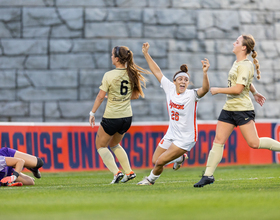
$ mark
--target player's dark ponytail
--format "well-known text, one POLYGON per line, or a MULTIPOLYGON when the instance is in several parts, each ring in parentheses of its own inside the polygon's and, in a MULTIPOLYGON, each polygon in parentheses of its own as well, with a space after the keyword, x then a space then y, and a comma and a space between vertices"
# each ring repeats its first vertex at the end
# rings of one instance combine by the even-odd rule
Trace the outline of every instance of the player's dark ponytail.
POLYGON ((114 48, 115 56, 118 55, 119 61, 121 64, 126 65, 127 71, 131 85, 131 89, 133 93, 137 95, 137 98, 139 95, 144 98, 144 93, 142 89, 142 87, 146 88, 146 80, 144 76, 140 73, 150 74, 148 73, 150 72, 135 64, 133 58, 133 53, 128 47, 124 46, 119 46, 121 47, 116 47, 114 48), (117 55, 117 51, 118 49, 118 53, 117 55))
POLYGON ((190 77, 189 73, 188 72, 188 68, 187 64, 183 64, 182 66, 181 64, 180 71, 176 72, 173 77, 173 81, 175 81, 176 75, 177 75, 182 72, 184 72, 190 77))

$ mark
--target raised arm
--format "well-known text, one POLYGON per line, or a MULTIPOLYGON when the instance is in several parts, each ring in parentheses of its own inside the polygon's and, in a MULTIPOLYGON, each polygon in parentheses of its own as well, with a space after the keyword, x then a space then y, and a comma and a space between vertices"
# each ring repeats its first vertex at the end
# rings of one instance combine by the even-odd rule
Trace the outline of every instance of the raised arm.
POLYGON ((142 51, 147 62, 151 71, 161 84, 161 80, 163 76, 163 74, 161 70, 154 60, 151 57, 148 52, 148 50, 150 46, 148 42, 144 43, 142 47, 142 51))
POLYGON ((209 90, 210 85, 207 72, 210 66, 209 60, 206 58, 204 58, 206 59, 201 61, 202 65, 203 73, 203 78, 202 87, 197 90, 197 93, 199 97, 203 97, 209 90))

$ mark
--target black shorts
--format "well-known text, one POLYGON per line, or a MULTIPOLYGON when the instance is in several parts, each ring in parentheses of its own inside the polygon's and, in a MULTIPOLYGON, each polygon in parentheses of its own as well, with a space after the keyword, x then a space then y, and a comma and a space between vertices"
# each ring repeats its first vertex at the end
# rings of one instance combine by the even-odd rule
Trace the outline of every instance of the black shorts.
POLYGON ((252 120, 255 121, 255 114, 254 110, 246 111, 232 111, 222 110, 218 119, 220 121, 221 121, 235 125, 236 127, 239 126, 243 125, 247 123, 252 120))
POLYGON ((132 121, 132 117, 128 117, 124 118, 118 118, 114 119, 102 118, 101 124, 105 132, 111 136, 115 134, 117 132, 121 134, 123 134, 130 128, 132 121))

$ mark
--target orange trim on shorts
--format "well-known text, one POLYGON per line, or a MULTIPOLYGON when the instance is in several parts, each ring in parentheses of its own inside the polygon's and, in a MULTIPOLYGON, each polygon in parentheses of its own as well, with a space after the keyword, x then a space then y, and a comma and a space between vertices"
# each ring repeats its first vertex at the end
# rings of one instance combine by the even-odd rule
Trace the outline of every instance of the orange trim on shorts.
POLYGON ((197 121, 196 116, 197 118, 196 114, 197 108, 197 102, 195 102, 194 115, 194 129, 195 135, 194 140, 196 143, 197 139, 197 121))

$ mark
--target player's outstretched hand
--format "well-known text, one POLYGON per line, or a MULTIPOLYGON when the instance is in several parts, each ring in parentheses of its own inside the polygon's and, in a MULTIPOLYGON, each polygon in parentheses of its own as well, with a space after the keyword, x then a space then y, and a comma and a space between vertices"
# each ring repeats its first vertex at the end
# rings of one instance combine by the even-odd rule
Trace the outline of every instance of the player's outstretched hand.
POLYGON ((259 104, 261 105, 259 106, 263 106, 264 102, 265 104, 266 99, 263 95, 257 92, 254 96, 255 101, 259 104))
POLYGON ((210 66, 209 60, 206 58, 203 59, 205 60, 201 60, 203 72, 207 72, 210 66))
POLYGON ((218 94, 218 89, 220 89, 216 87, 212 87, 210 88, 210 92, 213 96, 214 95, 218 94))
POLYGON ((148 42, 144 43, 143 42, 142 49, 142 53, 145 53, 143 54, 148 53, 148 50, 150 46, 148 42))

